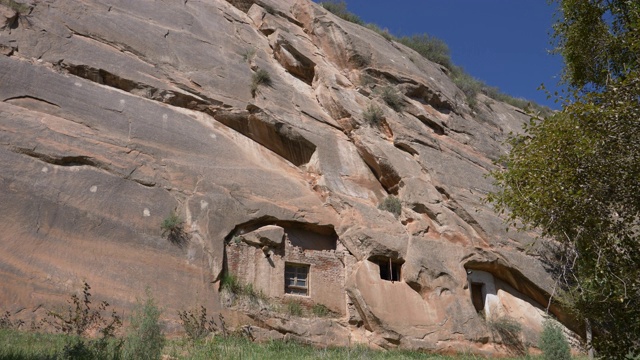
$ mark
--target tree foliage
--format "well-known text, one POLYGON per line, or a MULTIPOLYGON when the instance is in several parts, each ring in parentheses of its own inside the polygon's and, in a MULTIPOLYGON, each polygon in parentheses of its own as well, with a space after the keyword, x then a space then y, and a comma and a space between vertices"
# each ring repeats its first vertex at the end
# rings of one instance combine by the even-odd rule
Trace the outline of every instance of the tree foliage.
POLYGON ((562 0, 559 5, 563 15, 555 27, 557 40, 566 63, 565 79, 573 95, 565 104, 562 111, 544 119, 532 119, 521 135, 514 136, 510 141, 513 150, 501 161, 505 168, 493 173, 499 189, 487 198, 515 224, 520 220, 523 228, 538 228, 542 236, 552 238, 564 245, 565 272, 562 278, 566 289, 563 297, 567 305, 578 317, 590 322, 594 332, 593 345, 600 355, 613 359, 623 359, 628 353, 640 354, 640 206, 640 70, 638 59, 640 40, 640 1, 562 0))
POLYGON ((610 79, 625 76, 631 71, 638 70, 640 63, 640 3, 636 0, 554 0, 560 4, 559 21, 554 25, 555 37, 558 51, 565 59, 565 79, 569 84, 580 88, 591 85, 596 87, 605 85, 610 79))

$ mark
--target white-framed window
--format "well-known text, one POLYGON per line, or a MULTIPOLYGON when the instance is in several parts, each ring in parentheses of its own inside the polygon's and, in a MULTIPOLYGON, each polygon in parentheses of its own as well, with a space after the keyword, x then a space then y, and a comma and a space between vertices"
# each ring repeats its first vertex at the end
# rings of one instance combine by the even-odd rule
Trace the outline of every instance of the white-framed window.
POLYGON ((308 296, 309 292, 309 284, 308 280, 310 266, 305 264, 285 263, 285 293, 290 294, 308 296))

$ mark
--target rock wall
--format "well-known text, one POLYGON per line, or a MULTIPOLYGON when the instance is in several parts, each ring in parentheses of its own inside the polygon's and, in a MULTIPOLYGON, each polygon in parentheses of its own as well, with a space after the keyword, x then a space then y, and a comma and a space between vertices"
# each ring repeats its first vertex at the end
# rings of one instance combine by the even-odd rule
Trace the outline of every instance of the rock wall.
MULTIPOLYGON (((253 323, 264 337, 289 335, 317 343, 347 344, 358 341, 381 347, 403 346, 444 352, 465 351, 488 354, 505 352, 473 305, 467 269, 483 270, 524 295, 530 306, 545 308, 555 284, 538 255, 539 244, 532 235, 506 231, 498 215, 481 199, 493 187, 486 175, 499 155, 507 151, 502 141, 511 132, 518 132, 528 117, 523 111, 480 95, 473 109, 442 67, 364 27, 343 21, 308 0, 240 1, 16 0, 0 7, 0 166, 0 212, 4 216, 0 233, 0 307, 25 318, 42 316, 46 308, 63 302, 69 293, 80 289, 83 281, 90 282, 95 298, 107 300, 116 308, 128 309, 148 286, 164 310, 168 329, 178 331, 176 310, 203 305, 220 312, 219 283, 225 267, 225 246, 235 235, 267 225, 291 225, 295 228, 330 230, 350 260, 344 264, 345 307, 332 319, 301 319, 278 315, 228 316, 253 323), (183 219, 187 242, 175 243, 162 236, 161 223, 174 211, 183 219), (392 282, 380 278, 380 258, 401 264, 401 280, 392 282), (398 217, 377 207, 387 196, 397 196, 403 207, 398 217), (401 107, 390 107, 381 97, 385 88, 401 95, 401 107), (365 110, 374 106, 383 111, 380 123, 369 123, 365 110), (257 72, 268 72, 270 81, 256 82, 257 72)), ((549 309, 573 330, 580 330, 553 302, 549 309)), ((525 338, 535 345, 536 328, 525 338)), ((513 306, 510 315, 517 319, 521 311, 513 306)))

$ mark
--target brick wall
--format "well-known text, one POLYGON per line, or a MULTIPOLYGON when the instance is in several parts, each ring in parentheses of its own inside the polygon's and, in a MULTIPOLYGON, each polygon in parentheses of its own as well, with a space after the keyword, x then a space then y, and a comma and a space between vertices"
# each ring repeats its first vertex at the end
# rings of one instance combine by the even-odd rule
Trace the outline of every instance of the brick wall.
POLYGON ((270 248, 268 258, 261 248, 241 242, 237 243, 233 241, 226 247, 227 267, 229 273, 236 277, 243 283, 252 283, 255 290, 260 290, 270 297, 285 301, 289 299, 296 299, 310 305, 314 303, 323 304, 336 313, 344 315, 346 311, 346 294, 344 290, 345 276, 344 259, 351 256, 341 247, 336 248, 336 239, 329 237, 303 231, 299 229, 291 230, 285 229, 285 238, 282 245, 277 248, 270 248), (309 265, 308 287, 309 291, 309 296, 285 294, 284 271, 286 262, 309 265), (309 243, 308 248, 302 246, 309 243))

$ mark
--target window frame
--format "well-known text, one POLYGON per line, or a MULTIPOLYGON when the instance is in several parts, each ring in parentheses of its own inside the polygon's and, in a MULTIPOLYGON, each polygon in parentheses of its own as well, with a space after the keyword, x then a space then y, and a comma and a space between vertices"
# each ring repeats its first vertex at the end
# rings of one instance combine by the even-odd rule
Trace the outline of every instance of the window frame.
POLYGON ((285 262, 284 275, 284 291, 286 295, 309 296, 309 284, 310 264, 305 264, 285 262), (288 280, 293 280, 294 285, 289 285, 290 281, 288 280), (303 280, 304 285, 297 284, 303 280), (293 276, 289 275, 293 274, 293 276), (304 276, 300 275, 304 274, 304 276))

